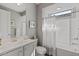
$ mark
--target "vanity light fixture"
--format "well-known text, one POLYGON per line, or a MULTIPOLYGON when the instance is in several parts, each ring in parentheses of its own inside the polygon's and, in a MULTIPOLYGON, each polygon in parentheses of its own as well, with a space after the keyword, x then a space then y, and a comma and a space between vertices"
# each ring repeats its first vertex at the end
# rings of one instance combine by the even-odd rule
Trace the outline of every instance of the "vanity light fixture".
POLYGON ((53 16, 57 16, 66 15, 72 13, 72 10, 65 10, 67 11, 58 12, 50 15, 53 16))
POLYGON ((70 10, 66 11, 65 11, 57 13, 54 15, 57 16, 64 15, 72 13, 72 11, 70 10))

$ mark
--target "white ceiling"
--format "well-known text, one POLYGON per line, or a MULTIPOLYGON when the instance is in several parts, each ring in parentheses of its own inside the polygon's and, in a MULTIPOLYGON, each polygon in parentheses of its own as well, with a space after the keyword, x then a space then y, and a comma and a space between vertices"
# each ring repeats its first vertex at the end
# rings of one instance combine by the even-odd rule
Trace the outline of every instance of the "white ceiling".
POLYGON ((0 5, 4 6, 5 7, 9 8, 18 12, 23 12, 26 8, 26 4, 24 4, 24 3, 18 6, 17 3, 0 3, 0 5))
POLYGON ((39 5, 41 3, 36 3, 34 4, 39 5))

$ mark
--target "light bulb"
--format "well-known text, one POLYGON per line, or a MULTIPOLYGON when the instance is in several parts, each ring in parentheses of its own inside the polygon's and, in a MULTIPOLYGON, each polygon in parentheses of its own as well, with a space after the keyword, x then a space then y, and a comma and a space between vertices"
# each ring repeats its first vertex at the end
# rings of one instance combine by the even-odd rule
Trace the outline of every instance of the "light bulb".
POLYGON ((23 3, 17 3, 18 7, 19 6, 23 3))

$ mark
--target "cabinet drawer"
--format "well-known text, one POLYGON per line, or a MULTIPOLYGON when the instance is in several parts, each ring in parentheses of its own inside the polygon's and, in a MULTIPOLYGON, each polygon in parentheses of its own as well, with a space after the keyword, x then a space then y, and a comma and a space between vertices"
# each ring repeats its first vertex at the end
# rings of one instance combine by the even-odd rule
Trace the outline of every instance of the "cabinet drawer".
POLYGON ((23 47, 19 48, 18 48, 7 53, 1 56, 23 56, 23 47))

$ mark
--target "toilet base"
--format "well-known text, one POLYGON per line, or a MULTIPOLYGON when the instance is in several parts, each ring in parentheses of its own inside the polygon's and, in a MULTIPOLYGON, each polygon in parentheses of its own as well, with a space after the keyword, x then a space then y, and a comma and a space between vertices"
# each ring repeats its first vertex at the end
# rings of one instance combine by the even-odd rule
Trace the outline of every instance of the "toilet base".
POLYGON ((46 56, 41 54, 36 53, 35 52, 35 56, 46 56))
POLYGON ((39 46, 37 48, 36 46, 35 52, 36 56, 45 56, 45 55, 47 51, 45 47, 39 46))

